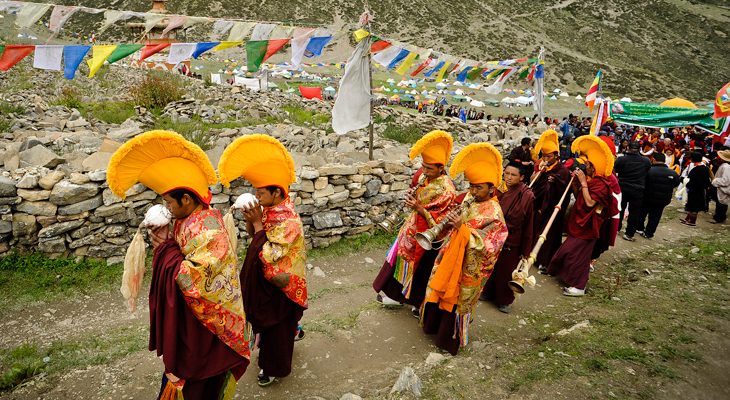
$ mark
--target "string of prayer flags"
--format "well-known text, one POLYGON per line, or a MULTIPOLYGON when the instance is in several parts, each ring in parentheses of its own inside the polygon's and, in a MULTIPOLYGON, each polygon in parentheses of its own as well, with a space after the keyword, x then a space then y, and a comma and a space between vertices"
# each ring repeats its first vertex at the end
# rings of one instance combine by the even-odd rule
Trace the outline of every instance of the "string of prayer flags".
POLYGON ((114 63, 136 52, 144 46, 141 44, 119 44, 114 50, 107 59, 106 61, 110 64, 114 63))
POLYGON ((33 67, 39 69, 60 71, 61 67, 64 45, 36 45, 34 55, 33 67))
POLYGON ((170 43, 161 43, 157 44, 149 44, 145 45, 141 52, 139 61, 142 61, 151 56, 157 53, 170 46, 170 43))
POLYGON ((94 45, 92 48, 92 58, 86 61, 89 67, 89 78, 92 78, 98 71, 114 51, 117 47, 117 45, 94 45))
POLYGON ((192 55, 193 59, 198 59, 202 54, 217 47, 220 43, 221 42, 200 42, 202 43, 197 43, 197 45, 192 55))
POLYGON ((69 45, 63 47, 64 69, 64 78, 71 80, 73 79, 78 68, 84 58, 91 48, 91 46, 79 45, 69 45))
POLYGON ((0 71, 7 71, 24 58, 33 52, 35 47, 34 45, 6 45, 2 54, 0 57, 0 71))

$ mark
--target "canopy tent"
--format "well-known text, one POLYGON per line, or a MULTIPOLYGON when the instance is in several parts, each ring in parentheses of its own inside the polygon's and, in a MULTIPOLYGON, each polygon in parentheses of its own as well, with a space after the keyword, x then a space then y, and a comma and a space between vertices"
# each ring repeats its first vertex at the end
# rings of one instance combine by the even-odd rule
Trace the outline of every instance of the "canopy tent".
POLYGON ((501 101, 502 103, 509 104, 514 104, 517 102, 516 99, 509 97, 504 97, 501 101))
POLYGON ((669 99, 659 104, 662 106, 672 107, 689 108, 696 109, 698 108, 695 104, 690 101, 680 98, 676 97, 671 99, 669 99))
POLYGON ((464 91, 460 89, 456 89, 458 90, 455 90, 454 94, 460 96, 464 95, 464 91))
POLYGON ((724 118, 717 120, 712 119, 713 110, 710 108, 705 108, 673 107, 647 103, 619 102, 612 102, 609 108, 610 117, 617 123, 647 127, 662 128, 669 128, 693 125, 712 133, 718 135, 722 134, 727 128, 727 119, 724 118))
POLYGON ((447 86, 447 84, 441 82, 436 84, 436 88, 441 89, 446 88, 447 86))
POLYGON ((534 97, 519 96, 514 100, 518 103, 524 105, 528 105, 533 103, 534 101, 534 97))
POLYGON ((336 91, 336 89, 334 87, 328 86, 324 88, 324 92, 333 93, 337 92, 336 91))
POLYGON ((406 95, 401 96, 401 101, 404 102, 411 102, 415 101, 415 100, 414 96, 409 94, 404 94, 406 95))
POLYGON ((485 105, 485 103, 477 100, 472 100, 470 103, 471 106, 478 107, 484 107, 485 105))
POLYGON ((575 99, 578 100, 580 100, 584 98, 579 94, 580 95, 576 95, 575 99))
POLYGON ((624 97, 619 100, 622 102, 627 102, 629 103, 633 101, 632 99, 627 97, 624 97))
POLYGON ((466 101, 466 97, 464 96, 455 95, 454 97, 453 95, 453 99, 460 102, 466 101))

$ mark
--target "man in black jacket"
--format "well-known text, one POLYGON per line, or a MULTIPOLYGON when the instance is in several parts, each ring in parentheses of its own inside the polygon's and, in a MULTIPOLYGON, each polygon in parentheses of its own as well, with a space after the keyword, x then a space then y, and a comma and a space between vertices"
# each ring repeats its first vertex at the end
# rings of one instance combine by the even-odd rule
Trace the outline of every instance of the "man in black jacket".
POLYGON ((640 220, 637 229, 637 233, 647 239, 651 239, 655 233, 665 207, 670 204, 674 189, 679 185, 680 181, 679 175, 665 164, 665 154, 655 152, 653 155, 653 162, 647 176, 645 190, 646 195, 642 203, 640 220), (643 228, 646 222, 646 229, 643 228), (646 221, 648 215, 648 223, 646 221))
POLYGON ((633 237, 639 225, 640 220, 641 206, 644 195, 647 174, 651 166, 649 159, 639 154, 640 144, 637 142, 632 142, 629 147, 629 151, 623 156, 617 159, 614 166, 614 170, 618 178, 622 194, 619 228, 620 231, 622 225, 626 209, 628 208, 629 214, 626 230, 622 238, 629 241, 635 241, 633 237))

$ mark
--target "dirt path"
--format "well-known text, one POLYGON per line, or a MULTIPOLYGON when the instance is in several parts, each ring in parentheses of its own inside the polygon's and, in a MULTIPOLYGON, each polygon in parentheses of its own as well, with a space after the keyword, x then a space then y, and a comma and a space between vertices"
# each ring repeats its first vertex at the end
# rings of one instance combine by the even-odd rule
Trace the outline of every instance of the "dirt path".
MULTIPOLYGON (((285 399, 289 398, 336 399, 349 391, 370 398, 385 398, 404 366, 422 367, 429 353, 438 351, 420 329, 407 308, 386 309, 377 304, 370 284, 377 272, 387 248, 379 248, 344 257, 327 257, 312 261, 326 276, 315 276, 310 269, 310 307, 303 320, 308 337, 296 344, 293 375, 270 387, 262 389, 256 385, 256 352, 252 357, 252 364, 238 386, 237 398, 285 399)), ((153 399, 158 391, 161 363, 145 349, 149 313, 142 309, 133 315, 127 312, 118 293, 110 292, 47 304, 32 304, 18 314, 0 310, 0 348, 10 348, 26 343, 48 346, 53 342, 95 343, 112 338, 111 345, 132 346, 111 361, 66 370, 59 376, 38 376, 10 393, 0 394, 0 399, 153 399)), ((559 287, 552 278, 537 275, 538 286, 517 301, 510 315, 499 313, 492 304, 480 303, 475 314, 470 347, 481 351, 488 345, 510 347, 511 343, 494 343, 489 332, 508 331, 514 344, 528 340, 519 333, 527 317, 565 302, 559 287)), ((661 225, 653 242, 638 238, 633 244, 619 239, 616 247, 603 256, 598 265, 611 262, 622 253, 649 253, 655 245, 671 243, 696 235, 697 231, 682 226, 673 218, 661 225)), ((705 348, 712 356, 705 359, 718 374, 719 383, 729 383, 720 371, 730 368, 727 341, 705 348)), ((667 388, 665 398, 685 398, 687 393, 699 394, 704 389, 689 378, 667 388)), ((710 226, 704 214, 697 230, 727 235, 727 226, 710 226)), ((488 398, 508 397, 505 388, 484 388, 490 391, 488 398)), ((470 359, 470 351, 464 351, 453 364, 470 359)), ((494 360, 484 359, 483 372, 487 375, 494 360)), ((702 370, 688 370, 681 373, 695 376, 702 375, 702 370)), ((139 304, 146 305, 147 299, 142 297, 139 304)))

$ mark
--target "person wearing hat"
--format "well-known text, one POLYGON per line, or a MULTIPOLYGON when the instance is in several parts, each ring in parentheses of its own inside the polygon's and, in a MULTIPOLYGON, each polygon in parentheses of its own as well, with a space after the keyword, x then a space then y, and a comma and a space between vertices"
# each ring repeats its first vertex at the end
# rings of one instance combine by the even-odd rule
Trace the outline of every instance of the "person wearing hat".
POLYGON ((524 182, 525 178, 523 164, 513 161, 504 167, 504 181, 507 189, 504 193, 497 191, 499 201, 508 229, 508 236, 493 270, 482 292, 480 299, 493 301, 501 312, 510 313, 510 306, 514 300, 514 293, 507 283, 512 280, 512 273, 517 267, 521 259, 528 258, 532 249, 534 221, 534 195, 524 182))
MULTIPOLYGON (((535 172, 539 174, 532 185, 532 191, 535 197, 534 214, 534 226, 533 231, 538 235, 542 232, 549 221, 555 207, 564 193, 570 179, 570 172, 559 159, 558 134, 553 130, 547 130, 540 137, 532 151, 532 158, 538 163, 535 172)), ((536 264, 543 272, 562 242, 563 223, 565 211, 569 201, 567 197, 562 205, 559 213, 550 228, 545 241, 536 258, 536 264)), ((538 241, 536 236, 533 241, 538 241)))
MULTIPOLYGON (((409 157, 413 159, 420 155, 422 159, 422 170, 415 187, 406 194, 405 205, 411 211, 400 230, 394 243, 387 254, 386 259, 378 275, 373 282, 373 289, 378 293, 376 300, 385 305, 396 305, 404 303, 411 305, 414 316, 418 316, 418 309, 423 301, 429 276, 438 249, 425 250, 416 241, 416 233, 424 232, 445 218, 456 196, 455 187, 450 177, 446 174, 445 167, 450 158, 453 140, 448 132, 435 130, 425 135, 410 148, 409 157)), ((448 232, 442 232, 442 236, 448 232)))
POLYGON ((156 352, 164 364, 164 371, 159 399, 188 399, 232 398, 236 382, 248 367, 250 352, 246 315, 244 311, 236 258, 220 213, 209 206, 212 195, 208 186, 217 183, 215 171, 205 152, 173 131, 150 131, 140 135, 122 145, 113 155, 108 166, 107 179, 111 191, 122 199, 129 188, 139 182, 161 195, 174 219, 173 231, 169 230, 167 225, 150 232, 154 254, 152 265, 153 269, 149 300, 150 308, 150 334, 149 349, 156 352), (209 284, 215 278, 216 285, 209 284))
POLYGON ((462 171, 471 186, 460 207, 449 212, 446 217, 452 230, 439 252, 429 279, 424 303, 421 309, 422 314, 421 323, 425 334, 436 334, 435 345, 455 356, 459 348, 468 345, 468 331, 472 313, 485 283, 491 274, 508 234, 506 225, 496 195, 502 176, 502 158, 498 150, 488 143, 475 143, 467 146, 458 153, 450 169, 451 176, 456 178, 462 171))
POLYGON ((643 199, 639 221, 637 228, 637 233, 641 236, 647 239, 653 238, 661 218, 664 208, 671 203, 672 196, 674 189, 680 184, 680 177, 675 171, 666 165, 665 155, 662 153, 655 153, 652 158, 652 165, 647 175, 645 190, 646 195, 643 199))
POLYGON ((583 136, 574 141, 572 151, 581 154, 575 161, 583 166, 574 171, 573 191, 576 199, 567 220, 568 237, 553 257, 548 268, 548 274, 557 276, 567 285, 562 292, 567 296, 583 296, 589 276, 591 257, 595 244, 601 233, 601 229, 605 221, 611 218, 612 189, 608 178, 613 171, 614 158, 606 143, 595 136, 583 136))
POLYGON ((722 161, 717 170, 715 177, 712 181, 712 186, 716 188, 717 194, 717 199, 715 211, 711 223, 722 223, 726 220, 727 216, 728 205, 730 205, 730 150, 721 150, 717 152, 718 158, 722 161))
MULTIPOLYGON (((596 260, 611 247, 614 246, 620 222, 620 212, 619 207, 621 203, 622 194, 619 182, 613 170, 610 175, 606 177, 610 187, 612 196, 610 210, 609 209, 611 218, 605 220, 602 227, 599 237, 595 244, 591 258, 591 273, 596 260)), ((605 136, 599 136, 599 139, 603 140, 606 144, 615 160, 616 158, 616 148, 613 140, 605 136)))
POLYGON ((621 229, 626 211, 628 210, 628 219, 627 226, 622 238, 628 241, 634 241, 634 235, 639 225, 639 221, 641 213, 641 206, 644 196, 646 179, 651 163, 649 159, 639 154, 641 146, 638 142, 631 142, 628 153, 616 160, 614 170, 618 178, 621 190, 622 196, 620 211, 619 230, 621 229))
POLYGON ((258 382, 259 386, 267 386, 279 378, 288 376, 291 372, 294 343, 299 321, 307 308, 306 253, 302 222, 289 195, 289 186, 296 181, 294 162, 290 154, 279 141, 269 135, 255 134, 238 138, 225 149, 219 162, 218 169, 221 183, 228 188, 231 181, 241 177, 250 183, 256 190, 257 204, 243 211, 247 226, 247 232, 251 238, 241 272, 243 299, 249 321, 258 337, 259 356, 258 363, 259 367, 258 382))

